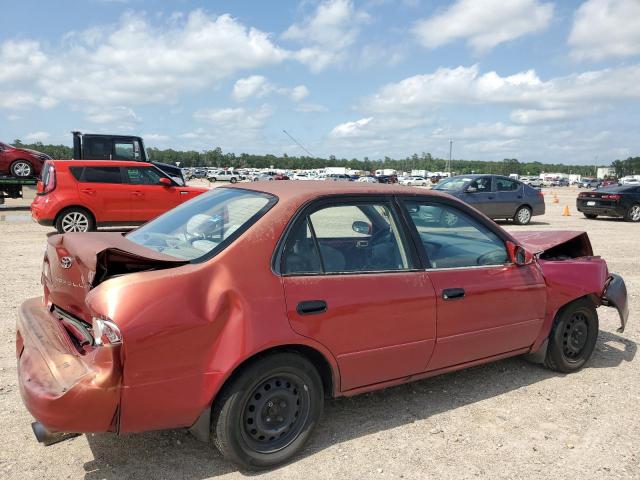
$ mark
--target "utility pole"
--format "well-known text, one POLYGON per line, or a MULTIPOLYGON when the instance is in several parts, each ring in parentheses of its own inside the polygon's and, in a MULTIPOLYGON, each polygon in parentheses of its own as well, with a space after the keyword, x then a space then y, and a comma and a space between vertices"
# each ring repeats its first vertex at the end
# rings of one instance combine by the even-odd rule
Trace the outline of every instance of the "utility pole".
POLYGON ((449 173, 449 177, 451 177, 451 169, 452 151, 452 146, 453 142, 452 139, 450 139, 449 144, 449 158, 448 162, 447 171, 449 173))

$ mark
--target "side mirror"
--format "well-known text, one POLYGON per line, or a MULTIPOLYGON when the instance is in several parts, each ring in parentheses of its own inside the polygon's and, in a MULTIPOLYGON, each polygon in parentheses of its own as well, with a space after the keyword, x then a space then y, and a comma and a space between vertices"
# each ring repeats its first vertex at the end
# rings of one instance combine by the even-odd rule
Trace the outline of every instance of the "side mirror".
POLYGON ((361 234, 370 235, 371 233, 371 226, 369 223, 362 221, 354 221, 352 225, 352 230, 357 233, 361 234))
POLYGON ((159 183, 164 186, 167 187, 171 186, 173 185, 172 181, 168 178, 167 177, 163 177, 159 179, 159 183))
POLYGON ((516 265, 520 266, 527 265, 533 263, 534 258, 532 253, 528 251, 523 247, 521 245, 517 245, 509 241, 507 243, 507 248, 509 256, 510 261, 516 265))

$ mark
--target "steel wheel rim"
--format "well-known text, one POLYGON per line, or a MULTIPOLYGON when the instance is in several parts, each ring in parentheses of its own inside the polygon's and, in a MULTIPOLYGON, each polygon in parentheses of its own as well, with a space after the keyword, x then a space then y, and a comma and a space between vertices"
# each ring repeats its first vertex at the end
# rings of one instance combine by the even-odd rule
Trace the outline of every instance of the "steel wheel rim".
POLYGON ((31 173, 31 166, 25 162, 19 162, 14 165, 14 169, 13 169, 16 176, 25 177, 30 175, 31 173))
POLYGON ((518 218, 519 222, 524 223, 528 223, 531 217, 531 215, 528 209, 524 208, 518 212, 518 218))
POLYGON ((73 212, 67 214, 63 217, 61 223, 63 232, 87 232, 89 225, 89 221, 86 215, 79 212, 73 212))
POLYGON ((565 357, 570 361, 579 361, 579 358, 587 344, 589 333, 589 328, 587 318, 585 314, 581 312, 577 312, 572 315, 564 327, 563 336, 563 352, 565 357))
POLYGON ((639 205, 635 205, 631 208, 631 212, 630 216, 633 221, 639 221, 640 219, 640 207, 639 205))
POLYGON ((284 449, 298 438, 306 423, 310 410, 310 399, 308 388, 300 378, 291 374, 279 374, 270 377, 257 385, 248 397, 243 409, 241 430, 243 438, 254 451, 261 453, 272 453, 284 449))

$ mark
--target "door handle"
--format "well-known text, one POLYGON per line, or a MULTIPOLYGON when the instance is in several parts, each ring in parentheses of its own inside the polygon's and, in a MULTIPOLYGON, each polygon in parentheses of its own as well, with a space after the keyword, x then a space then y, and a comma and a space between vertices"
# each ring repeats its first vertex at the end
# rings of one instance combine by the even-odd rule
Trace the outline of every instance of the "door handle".
POLYGON ((84 193, 91 195, 95 194, 95 190, 91 189, 82 189, 81 192, 84 193))
POLYGON ((489 197, 488 195, 488 199, 493 199, 496 197, 492 195, 490 195, 489 197))
POLYGON ((296 310, 299 315, 306 315, 319 314, 323 313, 327 311, 327 303, 322 300, 310 300, 298 303, 296 310))
POLYGON ((190 193, 187 191, 180 191, 180 195, 187 195, 190 193))
POLYGON ((140 197, 144 196, 143 195, 143 193, 139 191, 133 191, 132 193, 131 191, 132 195, 140 197))
POLYGON ((442 298, 445 300, 451 300, 463 298, 465 295, 465 290, 462 288, 451 288, 447 289, 444 289, 442 294, 442 298))

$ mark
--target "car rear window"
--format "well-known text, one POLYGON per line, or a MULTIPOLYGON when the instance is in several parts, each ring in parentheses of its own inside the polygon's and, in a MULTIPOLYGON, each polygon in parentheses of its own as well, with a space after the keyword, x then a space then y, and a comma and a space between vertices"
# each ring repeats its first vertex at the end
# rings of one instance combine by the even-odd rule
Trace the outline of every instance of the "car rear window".
POLYGON ((120 168, 119 167, 85 166, 87 167, 70 167, 70 170, 73 175, 79 182, 88 183, 105 183, 118 184, 122 183, 120 168))
POLYGON ((197 261, 209 259, 230 244, 243 232, 250 227, 276 203, 277 198, 270 194, 235 188, 218 188, 199 196, 164 214, 126 235, 128 240, 153 250, 182 259, 197 261))

